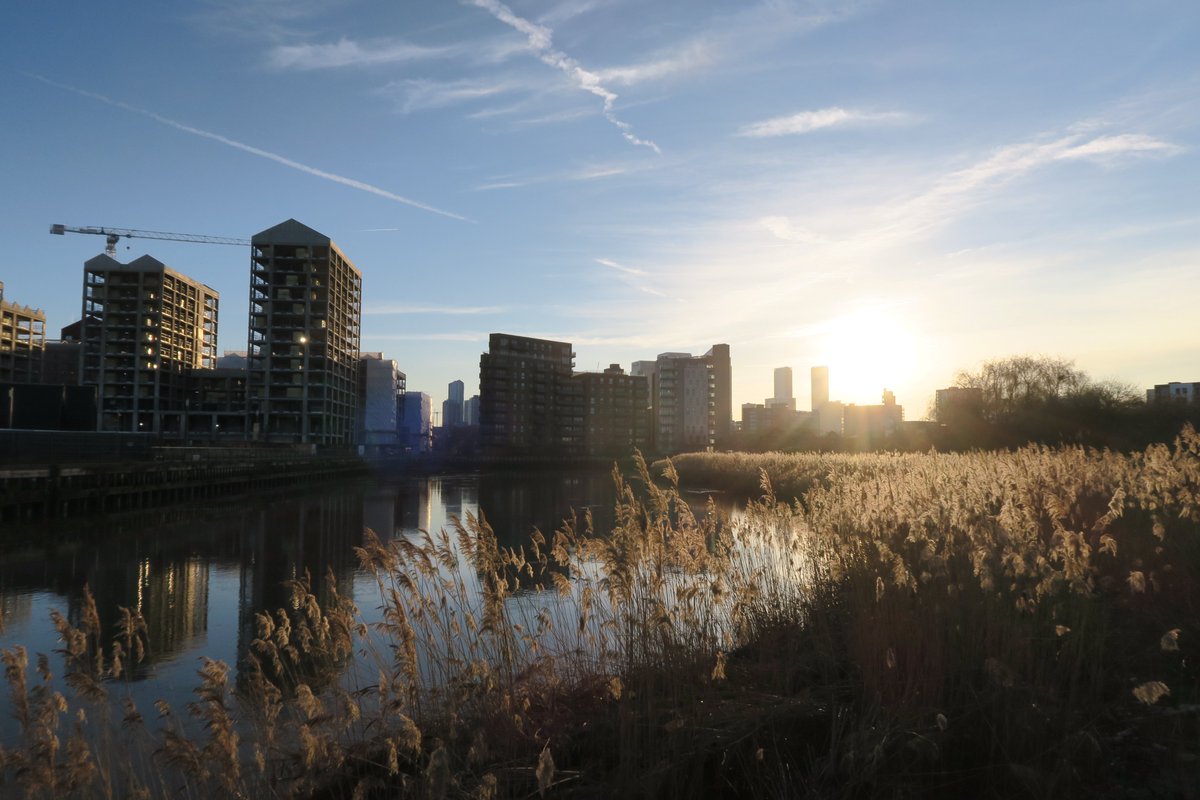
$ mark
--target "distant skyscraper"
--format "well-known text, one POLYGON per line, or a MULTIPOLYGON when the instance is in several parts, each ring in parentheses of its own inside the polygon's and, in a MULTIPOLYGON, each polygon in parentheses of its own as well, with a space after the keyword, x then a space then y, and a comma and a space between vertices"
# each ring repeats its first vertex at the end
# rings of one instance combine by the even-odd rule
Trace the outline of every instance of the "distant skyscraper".
POLYGON ((429 451, 431 445, 432 425, 432 399, 429 394, 421 392, 407 392, 399 398, 400 438, 400 446, 414 453, 424 453, 429 451))
POLYGON ((829 366, 813 366, 811 370, 811 407, 812 411, 818 411, 829 402, 829 366))
POLYGON ((465 406, 464 402, 465 390, 465 383, 461 380, 456 380, 448 383, 448 399, 443 403, 442 418, 442 428, 454 428, 464 425, 464 418, 465 406))
POLYGON ((779 400, 784 400, 791 399, 793 395, 793 376, 791 367, 779 367, 774 370, 774 399, 779 400))
POLYGON ((361 273, 326 236, 292 219, 252 236, 251 284, 247 382, 249 411, 259 437, 268 441, 342 445, 353 444, 354 436, 361 311, 361 273))
POLYGON ((774 370, 774 396, 765 404, 770 407, 782 406, 795 411, 795 399, 793 395, 793 376, 791 367, 779 367, 774 370))
POLYGON ((215 367, 219 295, 215 290, 169 268, 147 254, 125 265, 104 254, 85 262, 81 339, 83 343, 81 383, 98 387, 98 430, 147 433, 182 432, 188 371, 215 367))
POLYGON ((464 403, 464 424, 468 426, 475 426, 479 425, 479 411, 480 399, 479 395, 474 395, 464 403))

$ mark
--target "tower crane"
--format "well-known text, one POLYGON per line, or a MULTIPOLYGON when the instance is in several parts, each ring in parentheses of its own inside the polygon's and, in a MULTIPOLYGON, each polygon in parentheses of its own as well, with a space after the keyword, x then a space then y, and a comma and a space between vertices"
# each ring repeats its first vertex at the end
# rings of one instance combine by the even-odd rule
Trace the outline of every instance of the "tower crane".
POLYGON ((115 258, 117 242, 122 238, 140 238, 189 242, 198 243, 246 246, 250 245, 250 240, 245 239, 165 232, 103 227, 76 227, 59 224, 53 224, 50 228, 50 234, 63 235, 67 233, 92 234, 106 236, 105 254, 115 258))

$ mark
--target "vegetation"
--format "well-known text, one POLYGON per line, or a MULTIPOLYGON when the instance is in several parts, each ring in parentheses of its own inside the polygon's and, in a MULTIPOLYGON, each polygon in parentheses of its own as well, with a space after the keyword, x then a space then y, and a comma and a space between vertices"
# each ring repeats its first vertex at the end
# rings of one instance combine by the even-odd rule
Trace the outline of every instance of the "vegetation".
POLYGON ((1015 447, 1031 442, 1050 444, 1078 444, 1130 451, 1143 448, 1151 443, 1171 441, 1184 424, 1200 424, 1200 407, 1172 403, 1147 404, 1141 394, 1130 385, 1109 381, 1096 381, 1068 360, 1045 356, 1017 356, 986 362, 975 371, 958 372, 955 386, 978 391, 978 406, 955 404, 934 410, 934 417, 947 427, 936 443, 942 449, 1015 447))
POLYGON ((954 387, 965 391, 941 405, 932 404, 927 411, 931 422, 906 422, 886 433, 854 436, 819 432, 815 419, 801 415, 778 418, 774 426, 754 431, 738 431, 731 443, 732 449, 743 452, 865 452, 880 451, 923 452, 932 449, 947 452, 981 449, 1017 448, 1029 443, 1074 444, 1132 452, 1154 443, 1169 443, 1186 424, 1200 425, 1200 405, 1174 402, 1147 403, 1141 393, 1125 383, 1095 380, 1068 360, 1049 356, 1016 356, 985 362, 973 371, 959 371, 954 387))
POLYGON ((116 642, 100 642, 93 608, 74 627, 58 617, 70 701, 53 686, 48 659, 40 655, 32 683, 23 649, 2 654, 21 743, 0 755, 7 787, 27 796, 494 797, 925 797, 1197 796, 1200 749, 1200 435, 1188 428, 1173 444, 1130 454, 1032 446, 1007 453, 680 459, 685 479, 695 465, 756 476, 762 497, 731 517, 695 515, 682 497, 674 465, 664 464, 665 489, 651 481, 644 463, 639 493, 619 477, 614 528, 596 536, 587 517, 515 551, 500 549, 485 519, 468 517, 453 530, 382 543, 370 537, 358 556, 377 582, 384 621, 366 631, 354 606, 331 590, 322 605, 306 580, 296 583, 291 607, 259 618, 259 636, 232 692, 224 664, 208 662, 184 715, 161 705, 157 725, 126 706, 121 719, 104 719, 104 694, 119 692, 119 678, 137 658, 145 626, 127 613, 116 642), (774 479, 791 482, 797 501, 777 499, 774 479))
POLYGON ((1109 382, 1096 382, 1067 359, 1045 356, 1015 356, 986 362, 976 372, 960 371, 956 377, 955 386, 980 390, 982 402, 981 414, 990 422, 1003 423, 1056 403, 1079 407, 1116 408, 1134 406, 1143 400, 1131 386, 1109 382))

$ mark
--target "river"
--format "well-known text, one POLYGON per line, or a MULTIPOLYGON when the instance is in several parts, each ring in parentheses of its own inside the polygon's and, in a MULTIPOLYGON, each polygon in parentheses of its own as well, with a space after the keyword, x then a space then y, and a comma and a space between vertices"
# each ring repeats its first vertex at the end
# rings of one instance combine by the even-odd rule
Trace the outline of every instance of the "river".
MULTIPOLYGON (((600 531, 611 522, 614 491, 610 472, 602 470, 369 479, 300 489, 292 493, 219 501, 140 514, 63 520, 36 526, 7 525, 0 538, 0 648, 27 647, 32 664, 37 653, 51 654, 62 646, 49 616, 55 608, 77 624, 86 585, 92 591, 110 642, 119 606, 140 610, 148 625, 149 655, 127 688, 143 709, 161 697, 176 707, 191 699, 202 657, 218 658, 236 669, 255 635, 255 612, 283 607, 290 597, 288 582, 309 573, 317 581, 330 570, 337 578, 340 592, 356 601, 366 623, 378 619, 378 593, 374 580, 360 571, 354 548, 362 543, 364 527, 385 539, 448 527, 452 518, 483 511, 502 545, 522 544, 535 526, 549 534, 574 509, 591 508, 600 531)), ((0 742, 11 737, 12 720, 5 715, 0 742)), ((57 673, 62 662, 52 657, 57 673)))

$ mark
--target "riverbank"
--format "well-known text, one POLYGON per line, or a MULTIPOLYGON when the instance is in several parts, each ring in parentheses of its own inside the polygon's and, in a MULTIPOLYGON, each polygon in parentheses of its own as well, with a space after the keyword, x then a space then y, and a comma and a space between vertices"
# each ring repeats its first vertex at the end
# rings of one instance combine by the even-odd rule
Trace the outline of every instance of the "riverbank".
POLYGON ((161 453, 157 460, 108 463, 89 463, 0 469, 0 522, 14 522, 120 512, 226 498, 320 481, 336 480, 367 473, 366 465, 357 456, 303 456, 275 451, 234 450, 209 453, 202 448, 182 448, 161 453))

